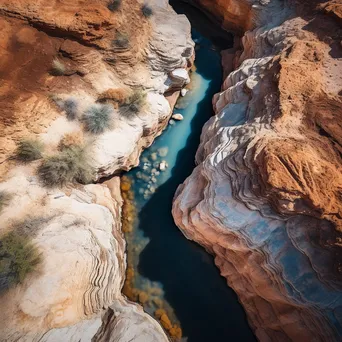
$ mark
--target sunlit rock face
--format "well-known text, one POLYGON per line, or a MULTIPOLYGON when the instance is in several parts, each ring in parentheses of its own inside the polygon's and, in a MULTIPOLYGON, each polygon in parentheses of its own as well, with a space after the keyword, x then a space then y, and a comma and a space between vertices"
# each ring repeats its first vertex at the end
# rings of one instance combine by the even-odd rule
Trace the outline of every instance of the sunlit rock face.
POLYGON ((235 71, 226 78, 221 92, 215 96, 213 102, 216 115, 205 124, 196 158, 198 165, 191 176, 177 189, 172 212, 176 222, 186 237, 199 243, 215 256, 215 262, 230 285, 237 293, 247 313, 250 323, 260 341, 338 341, 342 335, 342 291, 340 238, 341 232, 341 147, 340 143, 342 107, 340 93, 342 86, 340 75, 342 53, 338 35, 339 6, 333 2, 318 5, 313 3, 293 3, 293 7, 286 7, 282 1, 264 1, 254 13, 260 23, 256 29, 247 32, 242 39, 243 49, 232 56, 235 71))
POLYGON ((259 0, 213 0, 215 1, 207 0, 188 0, 185 2, 189 2, 204 11, 210 16, 215 18, 215 21, 220 23, 222 27, 228 30, 234 30, 236 33, 241 34, 254 26, 255 11, 252 7, 254 4, 254 8, 259 5, 259 0))
POLYGON ((12 191, 13 196, 9 206, 2 212, 2 222, 8 227, 13 227, 21 234, 29 235, 43 257, 43 262, 37 271, 28 276, 23 283, 3 293, 0 298, 3 306, 3 314, 0 321, 1 340, 8 341, 20 340, 25 341, 91 341, 103 324, 107 329, 106 334, 111 335, 111 341, 140 341, 141 334, 151 341, 155 340, 155 336, 159 336, 159 341, 167 341, 165 334, 159 325, 140 308, 127 302, 121 293, 125 276, 126 260, 125 250, 126 246, 121 230, 121 207, 120 180, 116 177, 102 185, 89 185, 76 189, 52 190, 48 191, 40 186, 34 176, 28 176, 28 169, 18 171, 5 183, 1 183, 1 190, 12 191), (110 331, 105 323, 109 312, 114 312, 115 322, 110 331), (134 329, 129 329, 132 324, 134 329))
MULTIPOLYGON (((119 109, 114 100, 111 128, 99 136, 90 135, 86 138, 93 161, 93 165, 97 170, 97 178, 108 176, 121 169, 127 170, 137 164, 141 150, 149 146, 166 125, 172 113, 172 106, 163 95, 166 91, 169 95, 180 90, 184 82, 171 76, 175 69, 183 75, 192 64, 195 44, 191 41, 190 24, 185 16, 176 14, 171 8, 166 0, 151 2, 153 15, 147 19, 141 12, 142 3, 131 1, 123 1, 119 10, 111 11, 107 8, 109 1, 68 1, 61 3, 57 1, 47 1, 31 2, 15 0, 0 3, 0 20, 3 33, 0 68, 3 81, 1 88, 1 115, 0 126, 3 132, 0 138, 1 161, 5 161, 15 148, 15 142, 26 136, 41 133, 46 133, 46 143, 56 146, 64 133, 73 133, 83 129, 82 115, 88 108, 104 99, 103 95, 113 89, 119 90, 128 96, 133 90, 141 90, 148 95, 138 113, 119 109), (61 106, 55 105, 71 98, 77 102, 77 110, 74 121, 66 120, 66 114, 61 106), (65 66, 64 74, 55 78, 50 74, 55 59, 65 66), (60 102, 53 101, 58 97, 60 102)), ((1 165, 1 170, 7 171, 6 165, 1 165)), ((110 97, 104 100, 112 101, 110 97)))
POLYGON ((94 170, 94 181, 137 165, 141 151, 152 143, 155 137, 161 133, 172 113, 172 105, 164 95, 165 91, 175 100, 183 83, 168 76, 176 69, 183 75, 192 64, 194 47, 190 34, 190 26, 185 16, 177 16, 165 0, 152 2, 153 17, 148 18, 143 15, 140 2, 126 0, 117 11, 108 9, 109 1, 36 1, 17 0, 0 2, 1 45, 0 54, 0 131, 0 190, 10 194, 10 199, 4 208, 0 202, 0 239, 11 231, 29 237, 38 250, 42 261, 39 267, 19 283, 6 290, 1 287, 0 300, 2 311, 0 319, 0 341, 121 341, 168 341, 167 337, 160 326, 139 307, 130 303, 121 294, 126 268, 125 242, 121 233, 121 198, 118 177, 101 184, 82 185, 77 183, 54 188, 45 188, 37 175, 41 160, 29 163, 21 163, 12 158, 17 142, 24 138, 39 139, 45 146, 43 157, 58 155, 63 148, 61 142, 68 140, 81 146, 87 155, 88 162, 94 170), (87 131, 83 116, 89 107, 102 105, 103 101, 112 106, 109 126, 99 135, 87 131), (120 111, 121 97, 131 94, 136 89, 146 94, 146 99, 137 111, 120 111), (72 119, 63 106, 71 98, 74 104, 72 119), (58 61, 59 73, 52 69, 58 61), (112 98, 110 94, 116 94, 117 98, 112 98))

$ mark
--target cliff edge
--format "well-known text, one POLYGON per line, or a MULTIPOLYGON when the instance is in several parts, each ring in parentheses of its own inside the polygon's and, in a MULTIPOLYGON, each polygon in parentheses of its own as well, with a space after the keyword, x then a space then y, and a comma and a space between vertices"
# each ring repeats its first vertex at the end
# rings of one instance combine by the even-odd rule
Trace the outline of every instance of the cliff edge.
POLYGON ((194 48, 190 33, 190 25, 185 16, 178 16, 169 6, 167 1, 156 1, 149 4, 133 1, 50 1, 3 0, 0 5, 0 25, 2 29, 0 56, 0 153, 0 221, 0 295, 2 310, 0 322, 0 341, 168 341, 163 329, 137 305, 130 302, 121 294, 126 268, 125 242, 121 230, 121 210, 122 202, 119 177, 95 183, 104 177, 108 177, 137 165, 140 153, 162 132, 172 114, 172 108, 181 88, 188 82, 187 70, 192 64, 194 48))
MULTIPOLYGON (((211 6, 203 9, 209 14, 221 20, 223 26, 238 33, 243 29, 247 29, 233 50, 223 52, 223 64, 226 76, 221 92, 213 98, 215 114, 205 125, 196 157, 197 166, 190 177, 178 189, 174 199, 173 214, 175 221, 186 237, 199 243, 215 256, 215 262, 228 283, 237 293, 258 338, 262 341, 336 341, 341 339, 342 333, 341 311, 342 307, 341 246, 341 180, 341 144, 342 92, 341 1, 224 1, 215 0, 211 6), (233 15, 244 12, 252 21, 237 23, 228 19, 233 15)), ((205 0, 192 0, 199 6, 208 6, 205 0)))

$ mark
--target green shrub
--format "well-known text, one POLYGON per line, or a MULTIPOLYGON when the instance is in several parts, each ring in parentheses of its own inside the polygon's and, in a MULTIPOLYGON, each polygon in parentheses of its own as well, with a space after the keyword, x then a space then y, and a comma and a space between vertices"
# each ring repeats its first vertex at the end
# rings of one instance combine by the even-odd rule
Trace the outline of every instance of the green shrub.
POLYGON ((122 0, 112 0, 108 3, 107 7, 109 10, 113 12, 119 10, 120 7, 122 3, 122 0))
POLYGON ((0 292, 4 291, 17 284, 22 283, 27 275, 37 269, 42 260, 41 255, 36 246, 34 246, 28 237, 19 235, 13 231, 1 237, 0 242, 0 292))
POLYGON ((118 32, 116 33, 116 37, 112 42, 113 46, 116 47, 123 48, 127 49, 129 46, 129 39, 127 34, 125 33, 118 32))
POLYGON ((38 175, 43 184, 48 187, 63 186, 70 182, 75 182, 77 181, 84 184, 91 183, 94 174, 93 170, 88 161, 84 148, 74 146, 63 150, 59 154, 45 158, 38 169, 38 175))
POLYGON ((13 196, 5 191, 0 191, 0 214, 4 208, 4 207, 8 205, 12 197, 13 196))
POLYGON ((151 17, 153 15, 153 11, 152 9, 149 5, 145 4, 141 7, 141 8, 143 15, 147 18, 151 17))
POLYGON ((90 132, 94 134, 99 134, 103 133, 106 129, 110 129, 113 112, 113 106, 106 104, 94 104, 87 109, 84 113, 82 119, 85 125, 85 129, 90 132))
POLYGON ((143 107, 146 103, 146 98, 147 94, 143 91, 141 89, 137 89, 139 90, 135 90, 126 100, 125 103, 121 106, 120 111, 123 115, 129 112, 138 113, 143 107))
POLYGON ((52 65, 50 73, 55 76, 60 76, 64 75, 66 71, 66 67, 63 62, 62 62, 56 58, 55 58, 52 63, 52 65))
POLYGON ((42 153, 44 149, 44 146, 40 141, 31 139, 22 139, 18 144, 15 154, 16 159, 17 159, 24 162, 28 162, 40 159, 42 158, 42 153))
POLYGON ((67 119, 71 121, 74 120, 77 116, 79 104, 77 99, 72 97, 67 99, 63 102, 62 101, 61 107, 66 113, 67 119))

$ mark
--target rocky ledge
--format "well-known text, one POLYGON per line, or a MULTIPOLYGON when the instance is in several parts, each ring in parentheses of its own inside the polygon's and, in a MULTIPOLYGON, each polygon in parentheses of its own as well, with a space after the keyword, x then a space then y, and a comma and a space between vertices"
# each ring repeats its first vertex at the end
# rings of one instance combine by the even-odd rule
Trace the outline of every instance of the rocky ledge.
POLYGON ((186 17, 176 15, 166 1, 151 1, 149 5, 134 1, 47 1, 5 0, 0 3, 0 25, 2 29, 0 59, 1 84, 0 89, 0 149, 1 153, 0 214, 1 225, 0 238, 0 293, 2 312, 0 323, 0 341, 169 341, 162 328, 138 306, 130 302, 121 294, 126 268, 125 243, 121 230, 121 208, 120 179, 116 177, 102 183, 85 185, 77 182, 90 183, 137 165, 140 154, 166 126, 172 114, 172 108, 182 86, 188 82, 187 70, 192 64, 194 50, 186 17))
POLYGON ((342 66, 341 27, 342 7, 340 1, 286 1, 271 0, 219 1, 192 0, 199 6, 208 6, 205 10, 210 16, 216 16, 223 26, 236 32, 247 29, 242 38, 236 40, 235 49, 222 52, 226 78, 221 92, 214 97, 213 103, 216 115, 209 120, 203 129, 200 146, 196 156, 197 166, 190 177, 179 187, 174 199, 173 214, 175 221, 187 238, 199 243, 215 256, 215 262, 228 283, 236 292, 247 313, 250 324, 261 341, 337 341, 342 339, 341 215, 342 161, 341 157, 342 81, 341 74, 342 66), (235 23, 228 18, 244 18, 243 13, 254 20, 235 23))

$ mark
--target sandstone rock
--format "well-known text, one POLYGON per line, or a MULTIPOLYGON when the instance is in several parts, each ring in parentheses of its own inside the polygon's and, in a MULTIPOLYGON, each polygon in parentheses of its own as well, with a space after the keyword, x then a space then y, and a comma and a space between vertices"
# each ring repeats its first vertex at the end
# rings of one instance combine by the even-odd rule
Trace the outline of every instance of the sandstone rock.
POLYGON ((177 114, 172 115, 172 119, 176 120, 177 121, 182 121, 184 118, 182 114, 177 113, 177 114))
MULTIPOLYGON (((342 281, 335 264, 341 262, 341 251, 338 245, 341 227, 340 212, 342 207, 338 194, 341 187, 341 129, 335 123, 340 121, 342 104, 338 92, 342 85, 335 68, 342 64, 331 55, 331 46, 338 46, 333 33, 337 28, 334 20, 325 15, 311 12, 315 9, 314 2, 301 3, 296 9, 285 7, 279 1, 269 1, 258 7, 257 28, 247 32, 242 39, 243 51, 237 53, 234 60, 235 70, 225 79, 222 91, 214 97, 215 116, 204 126, 196 159, 198 165, 191 176, 178 188, 173 205, 173 217, 186 237, 199 243, 215 256, 215 262, 228 283, 237 293, 259 340, 264 341, 312 340, 323 341, 340 341, 342 334, 342 320, 336 313, 342 309, 342 281), (328 33, 334 38, 329 42, 320 39, 328 33), (316 24, 310 26, 312 19, 316 24)), ((218 0, 208 6, 208 11, 220 10, 218 0)), ((342 52, 339 46, 334 56, 341 56, 342 52)))
POLYGON ((127 302, 121 293, 125 275, 125 244, 121 230, 121 199, 118 179, 114 178, 102 184, 69 186, 62 189, 47 190, 42 188, 35 173, 40 161, 25 165, 17 165, 10 157, 19 139, 39 136, 46 146, 47 154, 54 154, 61 147, 60 140, 83 130, 82 116, 85 110, 98 101, 108 101, 117 107, 112 90, 117 88, 122 96, 136 88, 146 87, 146 101, 139 112, 133 115, 113 110, 111 127, 102 135, 93 135, 86 132, 80 141, 85 144, 87 152, 96 171, 96 180, 122 170, 127 170, 137 164, 141 151, 150 145, 166 126, 172 113, 170 102, 162 95, 168 88, 165 84, 170 73, 176 69, 186 70, 192 62, 193 48, 189 23, 184 16, 177 16, 166 0, 156 1, 152 20, 141 20, 140 3, 123 2, 121 11, 115 13, 108 10, 107 3, 90 0, 85 4, 78 2, 39 1, 35 3, 22 0, 0 2, 0 25, 2 30, 0 58, 1 85, 0 142, 1 161, 0 166, 1 188, 14 194, 10 205, 1 212, 1 236, 23 220, 34 218, 39 223, 29 234, 42 255, 43 262, 40 270, 26 277, 23 283, 1 294, 1 304, 4 309, 0 321, 0 341, 94 341, 103 339, 110 341, 168 341, 161 327, 139 307, 127 302), (71 98, 77 102, 77 112, 73 121, 66 118, 65 108, 59 108, 57 104, 71 98), (120 29, 126 31, 130 39, 128 48, 120 49, 113 43, 113 38, 120 29), (52 62, 57 58, 68 72, 58 76, 51 75, 52 62))
POLYGON ((181 95, 182 97, 186 96, 187 92, 188 94, 188 89, 184 88, 182 89, 181 90, 181 95))
POLYGON ((190 80, 187 69, 179 68, 172 71, 169 76, 170 81, 169 85, 169 89, 180 89, 185 85, 191 82, 190 81, 190 80))
POLYGON ((94 342, 127 342, 131 341, 138 342, 167 342, 169 341, 161 327, 147 314, 142 309, 142 308, 132 303, 127 304, 124 300, 116 300, 103 320, 103 325, 94 338, 94 342))

